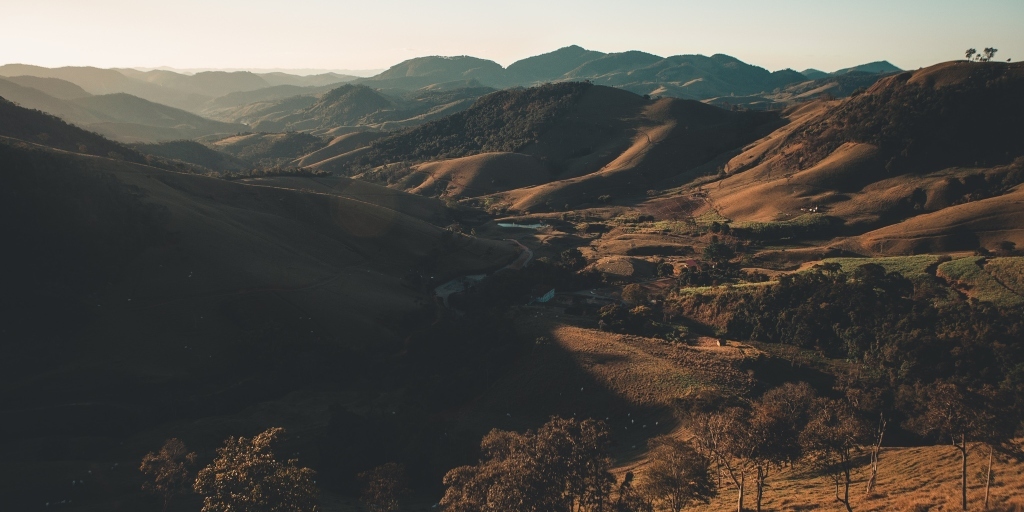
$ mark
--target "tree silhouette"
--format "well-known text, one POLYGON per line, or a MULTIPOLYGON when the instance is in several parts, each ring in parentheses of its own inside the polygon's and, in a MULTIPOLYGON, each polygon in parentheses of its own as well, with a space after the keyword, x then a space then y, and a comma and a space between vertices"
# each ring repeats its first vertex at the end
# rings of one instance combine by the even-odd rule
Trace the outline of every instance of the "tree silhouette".
POLYGON ((990 48, 985 48, 983 51, 985 61, 991 61, 994 56, 998 50, 996 48, 988 47, 990 48))
POLYGON ((315 473, 312 469, 297 466, 297 460, 293 459, 281 463, 275 456, 271 448, 285 432, 283 428, 271 428, 251 438, 231 437, 217 450, 218 456, 211 464, 200 471, 194 485, 194 490, 205 497, 202 512, 306 512, 318 510, 316 502, 317 489, 313 480, 315 473))
POLYGON ((969 48, 965 53, 965 56, 969 62, 972 58, 977 52, 974 48, 969 48))
POLYGON ((184 443, 176 438, 167 439, 158 453, 150 452, 143 457, 139 469, 148 478, 143 484, 142 489, 161 496, 163 503, 163 510, 167 510, 170 502, 174 496, 188 492, 191 478, 191 473, 196 461, 196 454, 188 451, 184 443))

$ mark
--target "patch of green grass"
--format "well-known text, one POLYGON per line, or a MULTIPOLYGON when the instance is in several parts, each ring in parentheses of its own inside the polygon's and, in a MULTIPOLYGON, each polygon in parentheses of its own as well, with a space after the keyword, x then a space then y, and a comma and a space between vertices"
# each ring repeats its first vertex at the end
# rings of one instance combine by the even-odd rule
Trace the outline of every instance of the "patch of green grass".
POLYGON ((836 263, 841 266, 843 272, 852 273, 862 265, 870 263, 881 265, 888 272, 896 272, 913 281, 928 277, 928 268, 938 263, 939 255, 914 255, 912 256, 902 256, 867 258, 826 258, 822 263, 836 263))
MULTIPOLYGON (((1012 307, 1024 304, 1024 298, 1003 284, 986 269, 988 263, 984 257, 966 257, 943 263, 938 268, 938 275, 944 278, 956 287, 980 301, 989 302, 997 306, 1006 307, 1012 307)), ((997 267, 991 270, 999 275, 1010 277, 1010 271, 1019 263, 1013 262, 997 263, 997 267)))
POLYGON ((728 223, 731 221, 714 210, 709 210, 694 218, 697 225, 702 226, 709 226, 713 223, 716 222, 720 224, 728 223))
POLYGON ((812 237, 825 235, 838 223, 837 219, 818 213, 809 213, 784 221, 760 222, 740 222, 731 224, 733 231, 738 234, 759 239, 779 239, 812 237))
POLYGON ((1012 291, 1020 295, 1024 295, 1024 257, 1002 257, 989 259, 983 269, 1012 291))

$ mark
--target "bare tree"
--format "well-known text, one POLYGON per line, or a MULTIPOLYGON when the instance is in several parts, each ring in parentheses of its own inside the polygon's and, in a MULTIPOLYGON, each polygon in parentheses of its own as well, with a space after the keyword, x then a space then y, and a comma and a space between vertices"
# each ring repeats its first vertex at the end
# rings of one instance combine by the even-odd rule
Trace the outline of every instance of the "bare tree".
POLYGON ((166 511, 173 497, 190 491, 190 483, 192 472, 196 459, 196 454, 188 451, 184 443, 175 437, 167 440, 157 453, 150 452, 143 457, 139 469, 148 478, 143 484, 142 489, 161 496, 163 503, 163 510, 166 511))

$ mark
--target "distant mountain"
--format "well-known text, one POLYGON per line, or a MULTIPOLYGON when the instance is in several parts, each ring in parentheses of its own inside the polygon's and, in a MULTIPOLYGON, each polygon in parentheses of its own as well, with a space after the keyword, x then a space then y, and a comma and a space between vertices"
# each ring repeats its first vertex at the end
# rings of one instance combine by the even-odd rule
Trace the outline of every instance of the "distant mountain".
POLYGON ((517 83, 532 82, 547 82, 559 80, 565 75, 568 70, 573 70, 589 62, 604 56, 602 52, 587 50, 579 46, 573 45, 544 54, 523 59, 508 66, 506 70, 517 83))
MULTIPOLYGON (((371 130, 391 130, 417 125, 466 109, 479 97, 494 91, 474 80, 453 83, 436 84, 420 90, 411 91, 391 90, 396 94, 387 94, 363 84, 346 84, 315 97, 310 95, 294 96, 285 99, 257 102, 241 106, 209 110, 210 115, 218 119, 249 124, 252 130, 261 132, 306 131, 321 135, 335 135, 337 129, 350 127, 371 130)), ((255 91, 248 93, 235 93, 249 95, 261 92, 255 91)), ((229 99, 225 97, 214 103, 229 99)))
POLYGON ((804 76, 811 80, 816 80, 828 77, 830 75, 823 71, 818 70, 816 69, 811 68, 801 71, 804 76))
POLYGON ((203 108, 203 113, 211 113, 222 109, 260 102, 272 101, 299 96, 314 96, 330 90, 333 86, 303 86, 284 84, 248 91, 233 92, 212 100, 203 108))
POLYGON ((0 77, 0 95, 10 101, 25 108, 39 110, 59 117, 69 122, 84 125, 108 120, 108 118, 85 108, 65 100, 56 98, 37 89, 19 84, 0 77))
POLYGON ((212 95, 199 95, 181 91, 127 76, 116 70, 91 67, 72 67, 50 68, 20 64, 9 64, 0 67, 0 76, 6 77, 15 76, 31 76, 43 78, 57 78, 77 85, 89 93, 99 95, 117 93, 125 93, 166 105, 191 111, 199 108, 206 102, 212 99, 212 95))
POLYGON ((439 83, 475 79, 485 86, 504 87, 508 82, 504 68, 492 61, 468 56, 457 56, 451 57, 432 56, 411 59, 398 64, 376 76, 358 80, 358 82, 376 88, 386 88, 417 89, 439 83))
POLYGON ((72 103, 103 116, 107 120, 87 125, 87 127, 113 139, 125 142, 141 142, 193 138, 216 133, 234 133, 247 130, 247 126, 210 120, 185 111, 122 93, 75 99, 72 103))
POLYGON ((351 75, 346 75, 335 73, 327 73, 303 76, 279 72, 274 72, 270 73, 259 73, 258 75, 271 85, 290 85, 304 87, 324 86, 348 82, 358 79, 359 77, 351 75))
POLYGON ((878 61, 870 63, 864 64, 848 68, 843 68, 830 74, 834 76, 846 74, 852 72, 879 73, 891 73, 903 71, 887 61, 878 61))
POLYGON ((606 54, 585 63, 569 71, 562 76, 566 79, 585 79, 602 78, 610 74, 621 73, 628 73, 634 70, 644 68, 665 59, 656 55, 638 51, 628 51, 619 53, 606 54))
POLYGON ((250 72, 241 72, 210 71, 188 75, 162 70, 143 72, 132 69, 120 69, 118 71, 132 78, 194 95, 218 97, 234 92, 255 90, 268 87, 272 85, 258 75, 250 72))
POLYGON ((807 77, 792 70, 771 72, 722 54, 710 56, 688 55, 665 57, 638 51, 605 54, 573 45, 549 53, 521 60, 503 69, 495 62, 469 57, 425 57, 406 61, 376 76, 358 81, 372 87, 386 89, 414 89, 434 84, 475 78, 483 85, 501 88, 512 86, 527 86, 545 82, 584 81, 626 89, 636 93, 702 99, 733 95, 746 95, 775 90, 788 84, 806 81, 807 77))
POLYGON ((120 159, 143 164, 146 160, 138 153, 118 143, 109 140, 97 134, 69 124, 59 118, 52 115, 18 106, 0 97, 0 137, 7 137, 66 151, 104 157, 115 155, 120 159))
POLYGON ((31 76, 15 76, 6 78, 6 80, 23 86, 35 89, 56 98, 65 100, 74 99, 90 96, 90 94, 79 86, 73 83, 63 80, 55 78, 43 78, 31 76))

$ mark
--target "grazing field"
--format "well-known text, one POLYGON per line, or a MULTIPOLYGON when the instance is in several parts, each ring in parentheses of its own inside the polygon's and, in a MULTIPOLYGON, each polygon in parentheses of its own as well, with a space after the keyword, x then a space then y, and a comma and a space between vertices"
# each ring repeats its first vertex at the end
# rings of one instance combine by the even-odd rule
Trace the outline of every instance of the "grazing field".
POLYGON ((888 272, 896 272, 913 281, 933 275, 929 272, 939 261, 939 255, 914 255, 912 256, 901 256, 866 258, 830 258, 823 260, 823 263, 836 263, 841 266, 843 272, 851 273, 862 265, 870 263, 880 265, 888 272))
POLYGON ((991 263, 983 257, 967 257, 944 263, 938 267, 937 272, 938 276, 944 278, 969 296, 983 302, 990 302, 997 306, 1012 307, 1024 304, 1024 297, 1014 289, 1020 290, 1020 258, 1002 258, 1009 261, 1000 262, 990 271, 988 267, 991 263), (1009 287, 1004 282, 1012 283, 1016 288, 1009 287))

